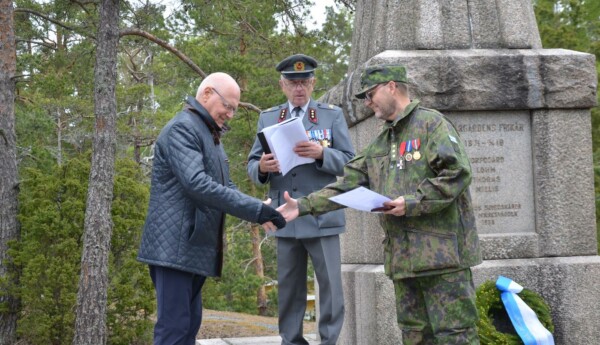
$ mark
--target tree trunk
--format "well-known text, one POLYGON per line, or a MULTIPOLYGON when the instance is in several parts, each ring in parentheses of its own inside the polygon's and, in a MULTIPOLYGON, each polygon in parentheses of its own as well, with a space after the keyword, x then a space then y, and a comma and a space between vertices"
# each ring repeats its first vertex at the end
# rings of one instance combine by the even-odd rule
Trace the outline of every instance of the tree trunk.
POLYGON ((56 120, 57 126, 56 124, 57 138, 57 164, 58 166, 62 166, 62 133, 63 127, 62 118, 60 110, 57 110, 56 114, 57 122, 56 120))
MULTIPOLYGON (((15 117, 14 110, 15 83, 14 79, 16 71, 16 52, 13 15, 13 2, 9 0, 0 0, 0 133, 0 278, 5 278, 9 271, 10 259, 7 252, 9 240, 20 240, 20 231, 17 219, 18 207, 18 177, 16 153, 15 117)), ((7 345, 16 343, 16 331, 19 302, 14 296, 10 296, 0 289, 0 303, 5 304, 7 309, 0 313, 0 345, 7 345)), ((18 284, 18 279, 15 275, 16 280, 8 283, 18 284)))
MULTIPOLYGON (((251 228, 251 236, 254 259, 254 266, 256 275, 260 278, 263 283, 260 286, 257 291, 257 304, 258 314, 262 316, 267 316, 267 297, 264 282, 264 262, 260 246, 261 240, 260 229, 258 225, 252 223, 251 228)), ((247 46, 244 38, 243 29, 242 27, 242 35, 240 38, 240 55, 244 56, 247 52, 246 50, 247 46)), ((238 80, 241 90, 247 90, 248 84, 247 78, 242 77, 238 80)), ((256 191, 256 186, 252 184, 252 194, 255 195, 256 191)), ((249 152, 250 148, 248 146, 246 152, 249 152)))
POLYGON ((101 345, 107 342, 106 316, 108 281, 108 260, 112 228, 111 215, 111 203, 113 194, 116 141, 116 96, 115 92, 117 72, 117 51, 119 36, 119 0, 102 0, 100 8, 100 21, 97 38, 94 93, 95 101, 95 115, 96 119, 92 158, 86 207, 82 256, 75 325, 74 345, 101 345))

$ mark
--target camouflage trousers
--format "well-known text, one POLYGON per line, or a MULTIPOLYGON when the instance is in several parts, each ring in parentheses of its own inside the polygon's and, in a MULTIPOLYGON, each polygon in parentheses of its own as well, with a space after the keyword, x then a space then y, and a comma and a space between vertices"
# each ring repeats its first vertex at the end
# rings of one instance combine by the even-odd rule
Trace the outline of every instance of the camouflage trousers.
POLYGON ((475 291, 470 268, 445 274, 422 277, 394 280, 398 324, 402 332, 403 345, 480 345, 476 327, 476 322, 478 318, 475 299, 475 291))

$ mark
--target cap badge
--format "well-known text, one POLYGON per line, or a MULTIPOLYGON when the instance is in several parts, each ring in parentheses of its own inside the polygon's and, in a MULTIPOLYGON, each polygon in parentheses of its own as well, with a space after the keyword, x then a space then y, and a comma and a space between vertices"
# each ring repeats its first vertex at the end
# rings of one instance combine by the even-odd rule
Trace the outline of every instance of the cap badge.
POLYGON ((305 66, 304 62, 300 61, 299 61, 294 64, 294 70, 297 71, 303 71, 305 70, 305 66))

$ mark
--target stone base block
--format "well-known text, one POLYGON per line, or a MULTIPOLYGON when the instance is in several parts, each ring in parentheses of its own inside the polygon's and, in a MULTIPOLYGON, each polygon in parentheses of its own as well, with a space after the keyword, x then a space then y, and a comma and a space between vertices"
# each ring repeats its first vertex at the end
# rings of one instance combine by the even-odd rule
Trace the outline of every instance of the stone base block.
POLYGON ((385 274, 382 265, 342 264, 342 275, 345 299, 345 316, 343 329, 338 341, 338 345, 401 345, 401 334, 396 322, 396 310, 393 284, 385 274))
MULTIPOLYGON (((575 257, 563 257, 528 259, 488 260, 473 269, 474 281, 477 286, 487 280, 496 280, 499 275, 509 277, 521 285, 542 295, 551 308, 555 329, 554 336, 556 344, 568 345, 595 344, 600 337, 600 328, 597 323, 600 318, 600 256, 579 256, 575 257)), ((346 305, 345 324, 338 344, 347 345, 374 345, 401 344, 401 334, 396 324, 396 314, 393 285, 384 273, 382 265, 364 265, 344 264, 342 268, 346 305)))

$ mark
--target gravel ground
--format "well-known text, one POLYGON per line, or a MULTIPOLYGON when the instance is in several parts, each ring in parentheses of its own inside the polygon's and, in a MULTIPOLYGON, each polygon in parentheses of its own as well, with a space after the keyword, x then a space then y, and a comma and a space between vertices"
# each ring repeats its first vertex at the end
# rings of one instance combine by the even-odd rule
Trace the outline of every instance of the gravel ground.
MULTIPOLYGON (((238 313, 218 311, 204 309, 202 323, 200 331, 197 338, 200 339, 247 337, 270 336, 278 335, 278 321, 276 317, 267 317, 238 313)), ((304 321, 304 334, 316 333, 316 326, 314 321, 304 321)))

